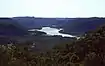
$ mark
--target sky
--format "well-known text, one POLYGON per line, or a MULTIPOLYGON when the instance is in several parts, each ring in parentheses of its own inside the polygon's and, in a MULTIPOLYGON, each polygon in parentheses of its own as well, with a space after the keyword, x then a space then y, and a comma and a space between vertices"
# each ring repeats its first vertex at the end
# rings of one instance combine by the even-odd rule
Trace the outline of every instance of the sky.
POLYGON ((23 16, 27 16, 42 17, 105 17, 105 0, 0 0, 0 17, 12 17, 23 16))

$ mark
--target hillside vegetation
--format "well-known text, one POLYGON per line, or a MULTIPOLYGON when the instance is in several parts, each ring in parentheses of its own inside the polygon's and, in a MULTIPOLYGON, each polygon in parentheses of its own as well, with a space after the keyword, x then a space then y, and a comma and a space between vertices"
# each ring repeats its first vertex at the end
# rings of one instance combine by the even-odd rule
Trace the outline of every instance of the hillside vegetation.
POLYGON ((17 23, 18 22, 10 18, 0 18, 0 36, 23 36, 28 34, 28 32, 26 28, 17 23))
POLYGON ((40 53, 32 52, 27 48, 29 47, 27 47, 16 45, 9 44, 5 45, 1 45, 0 48, 0 66, 105 66, 105 26, 103 26, 93 31, 86 32, 80 39, 66 44, 66 43, 59 46, 54 47, 52 50, 52 51, 47 52, 43 53, 42 52, 40 53))

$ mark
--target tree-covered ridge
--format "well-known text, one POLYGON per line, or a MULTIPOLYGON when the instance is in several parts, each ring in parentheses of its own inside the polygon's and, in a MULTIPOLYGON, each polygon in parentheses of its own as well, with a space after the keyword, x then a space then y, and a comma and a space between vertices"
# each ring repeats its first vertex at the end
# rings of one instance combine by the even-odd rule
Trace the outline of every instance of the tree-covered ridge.
POLYGON ((66 44, 61 47, 62 46, 57 46, 50 51, 45 53, 40 53, 32 52, 27 48, 29 47, 27 47, 16 45, 9 44, 5 45, 1 45, 0 48, 0 66, 105 66, 105 26, 102 26, 102 27, 93 31, 88 32, 81 37, 80 39, 66 44))
POLYGON ((13 18, 0 18, 0 36, 23 36, 28 34, 28 30, 27 32, 28 29, 20 25, 17 21, 12 19, 13 18))

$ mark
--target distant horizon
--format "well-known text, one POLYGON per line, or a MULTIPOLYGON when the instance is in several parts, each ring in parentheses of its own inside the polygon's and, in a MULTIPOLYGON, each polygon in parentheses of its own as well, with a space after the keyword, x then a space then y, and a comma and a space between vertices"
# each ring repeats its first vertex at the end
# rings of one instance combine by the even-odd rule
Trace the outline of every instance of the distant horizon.
POLYGON ((0 18, 11 18, 22 17, 20 18, 24 17, 28 17, 39 18, 105 18, 105 17, 93 17, 95 16, 91 17, 41 17, 29 16, 20 16, 8 17, 1 17, 0 15, 0 18))

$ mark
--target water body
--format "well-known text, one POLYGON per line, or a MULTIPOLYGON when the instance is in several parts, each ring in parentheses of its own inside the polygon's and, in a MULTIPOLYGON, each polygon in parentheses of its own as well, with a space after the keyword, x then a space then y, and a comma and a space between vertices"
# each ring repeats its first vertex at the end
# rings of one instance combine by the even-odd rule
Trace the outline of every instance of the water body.
POLYGON ((32 29, 28 31, 39 31, 47 33, 47 35, 52 35, 50 36, 57 35, 61 35, 63 37, 77 37, 72 35, 61 33, 59 31, 64 29, 60 29, 48 27, 42 27, 42 29, 32 29))

